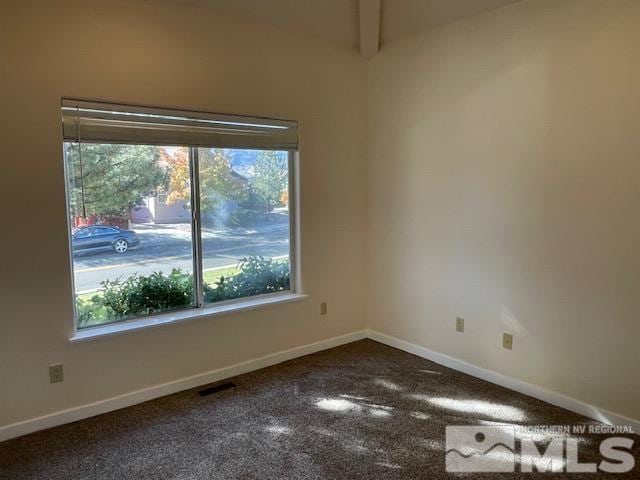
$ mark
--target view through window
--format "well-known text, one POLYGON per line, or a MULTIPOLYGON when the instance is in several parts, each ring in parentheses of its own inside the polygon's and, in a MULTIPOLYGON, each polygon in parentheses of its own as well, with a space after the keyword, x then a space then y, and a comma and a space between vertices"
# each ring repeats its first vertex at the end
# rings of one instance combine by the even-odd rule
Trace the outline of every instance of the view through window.
POLYGON ((288 150, 186 147, 68 141, 64 143, 68 189, 68 204, 74 279, 77 327, 83 328, 242 298, 285 291, 291 289, 289 183, 291 167, 288 150))

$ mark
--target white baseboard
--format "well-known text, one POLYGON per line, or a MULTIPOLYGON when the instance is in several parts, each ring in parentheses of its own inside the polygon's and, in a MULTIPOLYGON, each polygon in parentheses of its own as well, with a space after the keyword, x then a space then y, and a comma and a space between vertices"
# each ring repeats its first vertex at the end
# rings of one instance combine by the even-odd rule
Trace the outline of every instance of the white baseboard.
POLYGON ((89 404, 79 406, 6 426, 0 428, 0 442, 27 434, 109 412, 196 387, 277 364, 289 360, 366 338, 365 331, 357 331, 351 333, 335 337, 242 362, 237 364, 139 390, 89 404))
POLYGON ((631 426, 635 432, 640 432, 640 421, 620 415, 530 383, 525 382, 469 363, 441 353, 371 330, 363 330, 278 352, 229 366, 121 395, 89 404, 79 406, 6 426, 0 428, 0 442, 13 438, 127 407, 157 398, 270 366, 289 360, 366 338, 368 338, 435 362, 442 365, 504 387, 530 396, 607 424, 631 426))
POLYGON ((529 383, 480 367, 450 356, 369 329, 365 332, 368 338, 429 360, 444 366, 504 387, 524 394, 609 425, 631 426, 635 432, 640 432, 640 421, 589 404, 534 384, 529 383))

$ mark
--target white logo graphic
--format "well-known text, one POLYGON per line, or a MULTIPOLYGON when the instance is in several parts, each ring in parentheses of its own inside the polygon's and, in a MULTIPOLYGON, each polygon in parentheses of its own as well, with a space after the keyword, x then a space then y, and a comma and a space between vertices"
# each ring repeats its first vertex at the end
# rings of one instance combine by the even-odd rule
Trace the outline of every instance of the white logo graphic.
POLYGON ((515 472, 515 429, 511 427, 449 426, 446 429, 446 470, 450 472, 515 472))
POLYGON ((636 463, 632 452, 634 440, 624 437, 609 437, 602 440, 599 447, 601 458, 600 462, 581 462, 578 455, 579 445, 579 436, 585 433, 587 427, 577 426, 573 428, 535 427, 502 425, 498 426, 446 426, 446 471, 451 472, 515 472, 518 463, 521 472, 551 472, 594 473, 601 471, 609 473, 622 473, 631 471, 636 463))

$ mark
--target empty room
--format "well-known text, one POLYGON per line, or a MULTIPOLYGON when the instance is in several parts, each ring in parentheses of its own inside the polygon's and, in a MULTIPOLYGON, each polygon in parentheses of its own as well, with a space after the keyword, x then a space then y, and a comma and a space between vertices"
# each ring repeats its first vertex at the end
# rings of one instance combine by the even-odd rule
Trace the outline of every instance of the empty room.
POLYGON ((0 9, 1 181, 2 254, 0 282, 0 480, 471 479, 640 479, 640 0, 2 0, 0 9))

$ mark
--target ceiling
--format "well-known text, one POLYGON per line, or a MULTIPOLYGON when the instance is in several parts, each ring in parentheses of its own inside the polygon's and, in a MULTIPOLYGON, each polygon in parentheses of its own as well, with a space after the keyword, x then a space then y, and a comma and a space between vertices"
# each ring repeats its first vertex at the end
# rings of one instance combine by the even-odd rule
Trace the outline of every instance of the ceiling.
POLYGON ((191 2, 210 7, 216 11, 229 16, 234 16, 266 23, 298 31, 304 32, 353 47, 357 47, 359 42, 358 17, 358 0, 187 0, 191 2))
POLYGON ((382 6, 381 35, 383 43, 414 34, 467 17, 498 8, 505 5, 517 2, 518 0, 382 0, 382 6))
MULTIPOLYGON (((223 14, 258 21, 293 30, 301 31, 352 47, 357 48, 359 44, 359 1, 374 3, 380 0, 186 0, 190 2, 209 7, 223 14)), ((466 17, 494 9, 520 0, 382 0, 379 37, 382 44, 466 17)))

